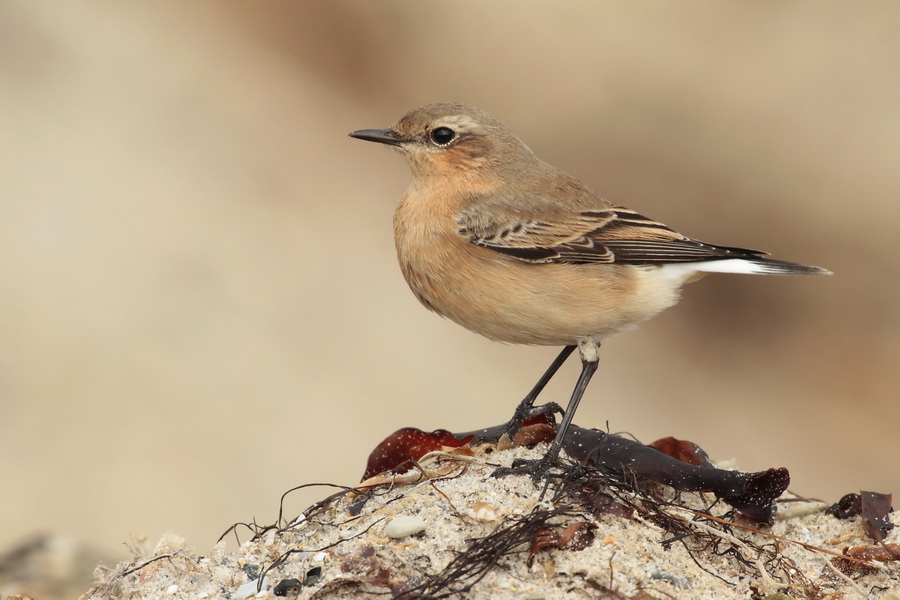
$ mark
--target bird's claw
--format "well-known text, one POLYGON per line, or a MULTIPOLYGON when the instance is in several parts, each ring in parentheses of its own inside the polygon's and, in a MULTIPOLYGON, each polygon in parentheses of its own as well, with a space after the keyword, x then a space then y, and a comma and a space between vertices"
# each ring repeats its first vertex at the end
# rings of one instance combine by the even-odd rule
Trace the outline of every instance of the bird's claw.
POLYGON ((562 415, 564 412, 560 405, 554 402, 533 406, 532 401, 526 398, 518 406, 513 416, 506 424, 502 426, 494 434, 481 435, 475 436, 470 443, 473 446, 484 444, 497 444, 505 435, 512 440, 527 420, 540 416, 557 414, 562 415))

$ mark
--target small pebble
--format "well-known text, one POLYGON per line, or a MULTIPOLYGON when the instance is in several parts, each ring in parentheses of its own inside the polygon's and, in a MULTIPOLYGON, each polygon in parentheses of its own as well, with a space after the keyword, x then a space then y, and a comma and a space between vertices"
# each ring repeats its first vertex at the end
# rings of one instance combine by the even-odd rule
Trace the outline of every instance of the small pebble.
POLYGON ((403 515, 395 518, 386 525, 384 531, 385 535, 392 538, 401 538, 418 533, 425 530, 427 526, 425 520, 420 517, 403 515))
POLYGON ((472 511, 475 518, 484 521, 494 521, 498 520, 498 516, 494 507, 487 503, 483 502, 476 502, 472 507, 472 511))
POLYGON ((242 569, 249 579, 254 580, 258 579, 261 570, 259 565, 249 563, 243 565, 242 569))
POLYGON ((297 596, 302 588, 301 582, 297 579, 291 578, 289 579, 285 579, 280 582, 272 589, 275 596, 297 596))
MULTIPOLYGON (((236 589, 233 595, 234 598, 241 600, 254 596, 258 593, 257 588, 258 584, 258 580, 254 580, 243 584, 236 589)), ((267 590, 270 586, 269 580, 266 576, 263 580, 261 590, 267 590)))
POLYGON ((651 573, 650 578, 653 579, 667 581, 677 588, 684 589, 689 589, 692 587, 690 581, 672 574, 658 570, 651 573))

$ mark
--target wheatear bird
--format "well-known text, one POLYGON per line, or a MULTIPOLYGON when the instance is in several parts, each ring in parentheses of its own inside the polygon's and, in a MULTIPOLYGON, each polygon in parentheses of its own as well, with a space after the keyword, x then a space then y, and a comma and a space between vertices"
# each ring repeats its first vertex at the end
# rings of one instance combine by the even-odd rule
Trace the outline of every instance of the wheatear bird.
POLYGON ((828 274, 825 269, 766 258, 760 251, 710 245, 689 238, 628 208, 615 206, 566 173, 538 159, 522 141, 496 118, 477 108, 457 103, 436 103, 412 110, 390 128, 353 131, 351 137, 395 146, 408 160, 414 180, 398 204, 394 217, 395 241, 401 269, 414 294, 427 308, 495 341, 565 347, 517 411, 515 427, 532 411, 533 401, 576 346, 579 350, 583 368, 547 456, 555 458, 583 394, 598 365, 598 349, 602 339, 632 327, 678 302, 681 286, 710 273, 775 274, 828 274))

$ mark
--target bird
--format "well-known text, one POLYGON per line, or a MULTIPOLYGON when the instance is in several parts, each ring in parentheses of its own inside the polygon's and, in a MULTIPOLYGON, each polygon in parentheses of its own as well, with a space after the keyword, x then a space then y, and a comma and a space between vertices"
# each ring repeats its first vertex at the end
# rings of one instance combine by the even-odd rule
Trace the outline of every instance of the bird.
POLYGON ((440 102, 413 109, 388 128, 352 131, 350 137, 391 146, 406 158, 414 179, 396 206, 393 222, 397 255, 404 278, 416 297, 426 308, 492 340, 507 343, 563 347, 558 356, 520 404, 506 431, 513 434, 526 418, 542 412, 558 411, 563 414, 545 459, 556 460, 580 402, 598 366, 601 342, 650 318, 677 303, 682 286, 710 273, 781 275, 830 275, 827 269, 768 258, 766 252, 699 242, 631 209, 610 202, 573 177, 538 158, 527 145, 497 118, 478 108, 460 103, 440 102), (556 402, 534 407, 538 394, 577 347, 583 368, 564 412, 556 402))

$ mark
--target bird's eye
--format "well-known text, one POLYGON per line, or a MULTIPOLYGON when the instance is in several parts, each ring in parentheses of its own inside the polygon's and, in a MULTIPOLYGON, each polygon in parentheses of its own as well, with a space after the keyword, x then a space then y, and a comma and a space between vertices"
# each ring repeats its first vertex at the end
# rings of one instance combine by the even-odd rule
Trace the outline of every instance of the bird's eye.
POLYGON ((456 136, 456 134, 451 128, 441 126, 443 127, 438 127, 431 131, 430 136, 433 143, 438 146, 445 146, 454 140, 456 136))

